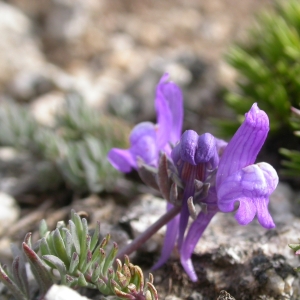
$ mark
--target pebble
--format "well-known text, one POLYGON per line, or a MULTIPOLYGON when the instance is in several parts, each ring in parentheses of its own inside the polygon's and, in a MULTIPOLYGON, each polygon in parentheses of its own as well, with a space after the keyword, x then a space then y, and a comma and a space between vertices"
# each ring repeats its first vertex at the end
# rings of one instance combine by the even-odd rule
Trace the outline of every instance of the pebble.
POLYGON ((43 95, 37 98, 31 103, 30 108, 31 111, 36 120, 41 124, 51 127, 51 126, 55 125, 55 115, 62 109, 65 102, 65 98, 63 93, 61 92, 55 92, 55 91, 43 95))
MULTIPOLYGON (((122 222, 129 221, 133 232, 133 237, 137 237, 147 229, 151 225, 157 221, 166 211, 166 201, 160 198, 155 197, 149 194, 146 194, 132 203, 128 209, 124 214, 122 222)), ((152 252, 157 251, 162 244, 164 236, 165 228, 163 227, 156 233, 154 235, 151 239, 147 241, 143 247, 143 251, 152 252)))
POLYGON ((0 192, 0 235, 4 234, 6 229, 8 229, 11 225, 15 223, 19 217, 20 213, 20 210, 15 199, 6 193, 0 192))
POLYGON ((9 82, 17 72, 24 70, 29 71, 39 69, 44 62, 44 57, 40 49, 37 41, 34 37, 32 31, 32 24, 30 19, 17 8, 6 3, 0 2, 0 37, 1 35, 0 44, 0 89, 1 85, 9 82))
POLYGON ((61 286, 54 284, 50 289, 45 296, 45 300, 68 300, 72 299, 73 300, 90 300, 86 297, 82 296, 78 293, 72 289, 66 286, 61 286))

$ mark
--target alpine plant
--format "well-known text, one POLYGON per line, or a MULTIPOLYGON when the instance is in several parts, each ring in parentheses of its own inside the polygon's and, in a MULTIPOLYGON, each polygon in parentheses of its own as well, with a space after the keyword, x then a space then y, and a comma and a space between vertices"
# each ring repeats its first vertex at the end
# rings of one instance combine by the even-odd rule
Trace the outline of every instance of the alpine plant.
POLYGON ((266 139, 269 129, 269 119, 265 112, 254 103, 249 111, 245 116, 245 120, 228 143, 215 137, 209 133, 198 135, 194 130, 187 130, 181 135, 183 119, 183 99, 181 90, 176 84, 168 80, 168 74, 164 74, 156 89, 155 105, 157 116, 157 124, 146 122, 136 125, 131 132, 129 149, 112 149, 108 154, 108 160, 118 170, 124 173, 129 172, 133 169, 137 170, 145 183, 159 190, 168 202, 167 211, 173 210, 177 208, 178 212, 167 224, 166 234, 161 256, 153 268, 158 268, 166 262, 176 244, 179 250, 182 265, 193 282, 198 280, 191 259, 194 248, 212 219, 217 212, 231 212, 236 210, 235 218, 240 225, 246 225, 252 221, 256 215, 261 226, 268 229, 276 227, 268 210, 269 196, 275 189, 278 183, 278 175, 272 166, 264 162, 255 164, 256 158, 266 139), (195 207, 196 203, 202 210, 197 214, 195 207), (187 229, 189 217, 193 220, 191 226, 187 229))

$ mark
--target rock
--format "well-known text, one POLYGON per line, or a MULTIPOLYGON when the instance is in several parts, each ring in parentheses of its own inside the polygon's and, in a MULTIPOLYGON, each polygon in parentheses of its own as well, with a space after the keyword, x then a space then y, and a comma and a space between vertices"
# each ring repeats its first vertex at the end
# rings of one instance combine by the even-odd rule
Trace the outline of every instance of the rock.
POLYGON ((38 98, 33 101, 30 106, 31 111, 36 120, 43 125, 51 127, 51 126, 55 125, 55 115, 63 108, 65 101, 65 97, 63 93, 59 92, 51 92, 46 94, 45 94, 38 98))
POLYGON ((78 38, 82 36, 87 29, 87 26, 91 24, 89 22, 94 11, 100 4, 95 0, 52 0, 50 9, 46 19, 46 31, 49 36, 53 39, 60 41, 73 41, 78 38))
POLYGON ((276 225, 275 229, 267 230, 261 227, 259 223, 255 220, 246 226, 241 226, 237 223, 232 214, 224 214, 220 213, 216 215, 204 233, 195 250, 196 255, 193 261, 196 270, 200 269, 200 265, 204 267, 206 274, 206 280, 217 290, 226 289, 234 297, 241 300, 252 299, 259 299, 260 296, 270 296, 276 299, 294 299, 292 295, 299 295, 299 279, 293 268, 298 267, 298 259, 287 245, 290 243, 296 243, 299 236, 300 220, 293 215, 293 207, 290 202, 294 200, 294 195, 291 189, 285 184, 280 183, 278 187, 271 197, 270 204, 270 210, 276 225))
POLYGON ((49 78, 46 76, 44 67, 43 70, 23 70, 16 74, 9 85, 8 92, 13 98, 19 101, 24 101, 28 102, 39 96, 48 92, 53 88, 53 84, 49 78))
POLYGON ((40 192, 52 190, 56 190, 63 180, 52 163, 48 161, 37 160, 29 154, 25 152, 21 153, 13 148, 7 147, 0 147, 0 191, 8 194, 14 197, 18 197, 24 194, 35 191, 36 192, 40 192))
POLYGON ((45 300, 71 300, 69 299, 76 300, 90 300, 86 297, 82 296, 72 289, 66 286, 61 286, 54 284, 49 290, 45 296, 45 300))
POLYGON ((181 300, 182 298, 177 297, 174 295, 169 295, 165 297, 165 300, 181 300))
MULTIPOLYGON (((133 239, 139 235, 147 229, 147 228, 158 220, 160 216, 164 214, 166 210, 166 201, 162 199, 154 197, 153 195, 146 194, 132 203, 128 209, 124 214, 124 216, 121 220, 121 222, 129 222, 132 230, 133 239)), ((154 252, 158 250, 158 247, 162 245, 165 230, 164 226, 149 240, 142 246, 140 250, 148 252, 154 252)))
POLYGON ((33 35, 32 24, 29 18, 16 8, 6 3, 0 2, 0 37, 1 35, 0 44, 0 89, 3 89, 4 84, 8 83, 17 72, 24 70, 38 70, 44 62, 44 58, 39 48, 38 42, 33 35))
POLYGON ((0 192, 0 203, 1 207, 0 212, 0 235, 4 234, 5 230, 9 228, 10 226, 16 222, 19 217, 20 213, 20 210, 15 199, 6 193, 0 192))
POLYGON ((235 298, 233 298, 230 294, 223 290, 220 292, 219 298, 218 296, 217 300, 235 300, 235 298))
POLYGON ((204 298, 202 294, 198 292, 194 291, 191 295, 187 297, 187 300, 204 300, 204 298))
MULTIPOLYGON (((11 264, 12 258, 11 245, 12 241, 10 237, 9 237, 4 236, 0 238, 0 250, 1 264, 5 264, 9 266, 11 264)), ((1 296, 1 291, 0 294, 1 296)))

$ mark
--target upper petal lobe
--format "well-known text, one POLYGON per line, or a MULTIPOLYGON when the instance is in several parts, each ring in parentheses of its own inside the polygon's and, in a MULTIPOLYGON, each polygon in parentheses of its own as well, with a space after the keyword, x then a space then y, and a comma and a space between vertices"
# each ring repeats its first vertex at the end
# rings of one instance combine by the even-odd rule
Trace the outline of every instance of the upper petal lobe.
POLYGON ((157 115, 157 122, 159 127, 158 136, 158 145, 163 147, 166 143, 170 142, 174 145, 180 138, 182 129, 183 117, 183 98, 182 93, 180 89, 175 83, 168 81, 169 75, 166 73, 161 79, 157 87, 156 92, 155 106, 157 115))
POLYGON ((159 155, 156 143, 156 129, 154 124, 149 122, 144 122, 135 126, 132 131, 130 137, 130 141, 131 147, 125 150, 121 149, 114 148, 109 151, 108 155, 108 159, 113 166, 118 170, 124 173, 128 173, 133 169, 137 169, 137 157, 142 158, 145 163, 155 166, 158 160, 158 155, 159 155))
POLYGON ((255 102, 249 112, 245 115, 245 119, 243 123, 225 148, 219 164, 216 181, 217 188, 229 175, 255 162, 257 156, 266 139, 269 129, 269 119, 265 112, 259 109, 255 102))

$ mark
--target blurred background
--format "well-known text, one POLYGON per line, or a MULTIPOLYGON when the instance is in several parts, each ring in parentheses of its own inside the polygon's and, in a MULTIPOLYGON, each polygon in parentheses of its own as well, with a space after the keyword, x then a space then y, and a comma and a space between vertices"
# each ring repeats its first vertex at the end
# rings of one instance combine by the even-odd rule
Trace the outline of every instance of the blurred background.
POLYGON ((62 186, 81 192, 124 191, 124 184, 120 183, 120 190, 116 182, 120 175, 106 162, 106 152, 113 147, 126 147, 130 128, 138 122, 146 120, 155 121, 154 103, 155 87, 162 75, 166 72, 183 89, 185 110, 184 129, 192 128, 200 134, 208 131, 214 133, 216 129, 210 119, 235 115, 224 104, 222 90, 235 87, 237 72, 225 62, 224 55, 233 41, 243 40, 257 13, 271 6, 272 1, 250 0, 237 1, 231 0, 213 0, 209 1, 189 0, 164 1, 116 0, 13 0, 0 2, 0 162, 1 190, 16 197, 21 197, 21 202, 29 203, 37 201, 23 195, 29 192, 55 191, 62 186))
POLYGON ((197 125, 203 115, 221 113, 219 107, 214 106, 220 86, 233 84, 234 72, 225 64, 222 56, 232 41, 242 37, 253 20, 253 15, 263 9, 272 1, 246 0, 242 1, 224 0, 201 1, 197 0, 158 1, 118 0, 13 0, 0 2, 0 28, 1 32, 0 51, 0 92, 1 99, 9 98, 16 101, 29 103, 34 114, 41 122, 50 122, 51 111, 63 102, 65 94, 71 90, 79 93, 87 103, 102 110, 108 111, 124 118, 132 124, 154 117, 153 100, 156 83, 164 72, 169 72, 172 79, 184 89, 187 112, 185 116, 186 126, 202 131, 197 125))

